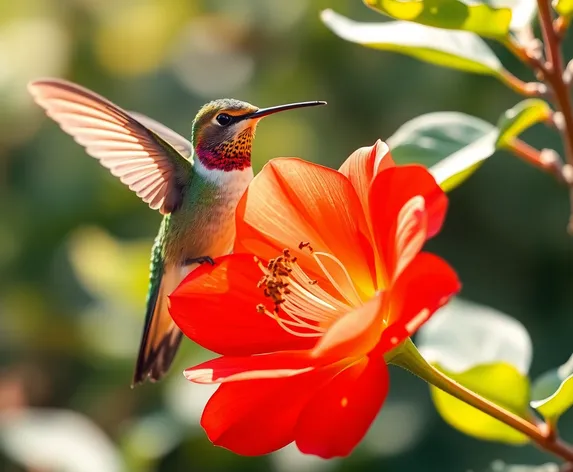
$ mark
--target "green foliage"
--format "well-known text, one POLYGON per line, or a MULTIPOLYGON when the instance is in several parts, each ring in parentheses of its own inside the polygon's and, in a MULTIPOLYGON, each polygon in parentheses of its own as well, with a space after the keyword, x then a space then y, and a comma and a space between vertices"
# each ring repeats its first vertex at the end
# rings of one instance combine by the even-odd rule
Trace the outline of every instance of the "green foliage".
MULTIPOLYGON (((424 358, 457 382, 493 402, 523 417, 528 417, 529 383, 527 375, 531 359, 531 341, 525 328, 516 320, 492 308, 462 300, 458 298, 442 309, 419 331, 416 342, 424 358)), ((527 438, 513 429, 470 406, 431 386, 433 401, 439 413, 450 425, 467 434, 482 439, 517 444, 526 442, 527 438)))
POLYGON ((463 31, 450 31, 431 27, 405 21, 399 21, 380 23, 361 23, 353 21, 330 10, 324 10, 321 16, 322 20, 335 34, 346 40, 376 49, 392 51, 405 54, 424 61, 442 66, 469 72, 500 77, 504 69, 498 58, 485 42, 476 34, 463 31))
MULTIPOLYGON (((520 416, 527 416, 529 393, 529 383, 527 377, 522 374, 514 367, 505 363, 491 363, 477 366, 460 373, 449 372, 440 366, 435 366, 441 370, 458 383, 498 405, 520 416)), ((512 428, 440 390, 432 386, 431 390, 433 400, 438 412, 450 425, 467 434, 481 439, 516 444, 522 444, 528 442, 528 438, 512 428)))
POLYGON ((535 380, 532 386, 532 397, 531 406, 552 423, 556 423, 560 416, 573 406, 573 355, 567 362, 558 368, 548 371, 535 380))
POLYGON ((387 140, 394 159, 399 163, 420 163, 428 167, 438 182, 445 191, 449 191, 463 183, 470 175, 474 173, 485 160, 493 154, 498 133, 497 129, 492 125, 482 120, 462 113, 452 112, 436 112, 417 117, 403 125, 387 140))
POLYGON ((368 6, 386 15, 399 20, 405 20, 439 28, 470 31, 485 37, 501 39, 505 38, 509 32, 512 14, 510 8, 496 8, 482 3, 472 4, 456 0, 410 0, 406 1, 394 0, 364 0, 368 6))
POLYGON ((528 99, 519 103, 512 108, 506 111, 498 121, 499 134, 496 145, 499 149, 506 146, 515 138, 527 129, 536 124, 548 120, 553 112, 546 101, 539 99, 528 99))

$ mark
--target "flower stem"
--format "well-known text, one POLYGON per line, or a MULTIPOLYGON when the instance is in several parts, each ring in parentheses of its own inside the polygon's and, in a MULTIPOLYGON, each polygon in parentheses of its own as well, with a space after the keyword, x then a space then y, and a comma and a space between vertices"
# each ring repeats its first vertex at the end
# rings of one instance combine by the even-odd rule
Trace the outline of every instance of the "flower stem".
POLYGON ((428 363, 421 355, 411 340, 407 340, 397 351, 390 362, 407 370, 434 386, 458 399, 526 435, 540 447, 552 453, 568 462, 573 462, 573 448, 562 441, 553 434, 549 434, 549 430, 543 422, 539 425, 521 417, 486 399, 455 381, 428 363))
MULTIPOLYGON (((537 0, 538 6, 538 12, 545 50, 545 57, 546 61, 543 65, 543 71, 546 82, 550 87, 553 93, 553 101, 556 107, 563 115, 563 125, 560 129, 565 151, 565 158, 568 165, 573 166, 573 109, 568 87, 564 79, 564 67, 561 49, 561 39, 564 33, 567 23, 558 22, 558 28, 554 28, 553 20, 549 0, 537 0)), ((571 205, 572 205, 568 228, 569 232, 573 235, 573 185, 569 186, 571 205)))

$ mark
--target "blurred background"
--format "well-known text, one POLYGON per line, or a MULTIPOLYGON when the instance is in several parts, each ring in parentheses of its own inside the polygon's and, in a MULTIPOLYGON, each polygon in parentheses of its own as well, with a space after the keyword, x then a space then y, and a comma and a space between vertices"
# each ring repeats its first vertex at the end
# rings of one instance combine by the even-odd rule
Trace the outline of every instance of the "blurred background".
MULTIPOLYGON (((306 471, 485 471, 495 459, 510 463, 542 464, 551 458, 533 448, 481 442, 453 430, 436 414, 424 383, 394 368, 390 397, 367 438, 350 458, 328 462, 300 455, 293 446, 262 458, 243 458, 211 445, 198 425, 201 410, 212 389, 187 383, 178 372, 210 355, 186 341, 167 380, 130 390, 130 382, 142 327, 149 252, 160 218, 68 137, 33 104, 25 89, 28 80, 43 76, 68 78, 100 93, 121 106, 148 114, 188 137, 195 112, 208 100, 228 96, 267 106, 302 100, 327 99, 329 108, 281 114, 261 123, 254 146, 254 167, 257 172, 269 157, 296 156, 337 168, 354 149, 388 137, 405 121, 431 111, 461 111, 495 123, 501 113, 521 99, 493 79, 435 67, 395 54, 366 49, 335 37, 319 20, 319 12, 327 7, 358 20, 383 20, 356 0, 5 0, 0 7, 0 472, 45 472, 306 471)), ((523 323, 534 341, 533 376, 564 362, 571 354, 573 323, 573 242, 564 232, 568 214, 566 191, 549 177, 509 155, 497 153, 466 184, 453 192, 445 229, 428 247, 446 258, 462 276, 464 297, 506 312, 523 323)), ((525 136, 535 146, 560 148, 554 132, 539 126, 525 136)), ((505 51, 493 46, 509 69, 528 81, 532 77, 505 51)), ((570 413, 560 423, 564 438, 573 439, 573 417, 570 413)))

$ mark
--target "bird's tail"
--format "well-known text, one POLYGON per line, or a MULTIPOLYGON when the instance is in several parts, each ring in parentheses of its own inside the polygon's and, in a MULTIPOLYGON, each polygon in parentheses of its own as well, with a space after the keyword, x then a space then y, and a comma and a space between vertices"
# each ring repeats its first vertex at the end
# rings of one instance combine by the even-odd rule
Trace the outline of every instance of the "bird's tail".
POLYGON ((151 285, 148 301, 146 317, 132 385, 140 384, 148 378, 152 382, 160 380, 170 368, 182 338, 182 333, 173 322, 169 312, 169 301, 168 296, 178 285, 181 275, 175 267, 165 267, 155 279, 157 283, 151 285))

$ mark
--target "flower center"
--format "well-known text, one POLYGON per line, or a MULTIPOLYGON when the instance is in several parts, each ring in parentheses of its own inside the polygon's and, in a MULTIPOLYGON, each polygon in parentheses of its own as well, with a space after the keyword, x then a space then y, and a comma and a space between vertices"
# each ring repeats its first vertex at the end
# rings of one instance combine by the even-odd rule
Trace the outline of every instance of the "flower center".
POLYGON ((342 263, 332 254, 314 251, 309 243, 300 243, 299 249, 308 251, 328 281, 345 302, 340 300, 322 288, 316 280, 311 278, 301 267, 288 249, 284 249, 282 255, 270 260, 266 266, 255 256, 256 263, 264 274, 258 283, 258 287, 263 289, 264 295, 272 300, 274 307, 272 312, 262 304, 257 306, 257 311, 272 318, 286 331, 296 336, 307 337, 320 337, 335 321, 361 303, 358 293, 348 272, 342 263))

